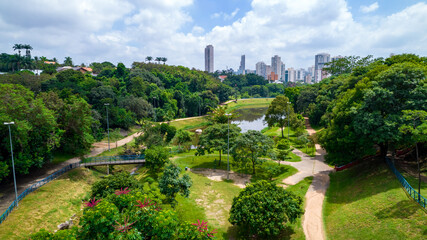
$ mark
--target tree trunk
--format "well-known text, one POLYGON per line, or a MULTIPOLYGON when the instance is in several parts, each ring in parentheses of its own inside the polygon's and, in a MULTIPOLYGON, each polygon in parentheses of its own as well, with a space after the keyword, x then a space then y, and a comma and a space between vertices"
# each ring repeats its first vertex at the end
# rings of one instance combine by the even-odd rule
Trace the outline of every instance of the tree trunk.
POLYGON ((281 128, 281 133, 283 139, 284 137, 284 132, 283 134, 284 129, 283 125, 281 128))
POLYGON ((255 161, 251 161, 253 162, 253 175, 255 175, 255 161))
POLYGON ((379 144, 380 150, 380 154, 381 158, 385 159, 386 155, 387 155, 388 147, 388 143, 381 143, 379 144))

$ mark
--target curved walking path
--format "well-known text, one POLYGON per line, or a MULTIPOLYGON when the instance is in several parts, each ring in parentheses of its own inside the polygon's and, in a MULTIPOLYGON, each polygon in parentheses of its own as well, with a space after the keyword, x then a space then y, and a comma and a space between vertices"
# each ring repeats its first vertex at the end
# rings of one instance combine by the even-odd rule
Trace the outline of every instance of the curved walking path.
MULTIPOLYGON (((322 212, 323 203, 326 191, 329 185, 329 173, 333 171, 333 168, 329 167, 324 161, 324 155, 327 153, 316 143, 316 152, 315 157, 311 157, 296 149, 292 152, 301 157, 301 162, 282 162, 282 164, 290 165, 298 169, 299 172, 283 180, 283 183, 287 185, 295 185, 306 177, 313 176, 313 180, 305 196, 306 200, 305 207, 305 212, 303 218, 303 228, 305 236, 307 240, 321 240, 326 239, 323 225, 322 212)), ((308 124, 308 120, 306 117, 306 124, 308 133, 311 135, 317 132, 308 124)))

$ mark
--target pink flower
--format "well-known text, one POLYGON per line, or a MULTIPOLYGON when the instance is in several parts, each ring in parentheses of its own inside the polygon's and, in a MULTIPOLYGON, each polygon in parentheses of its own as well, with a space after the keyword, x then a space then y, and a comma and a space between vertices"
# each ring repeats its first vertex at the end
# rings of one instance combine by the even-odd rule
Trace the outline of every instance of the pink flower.
POLYGON ((154 202, 151 202, 151 200, 146 198, 145 200, 144 198, 144 202, 142 202, 139 200, 136 201, 140 204, 135 206, 142 208, 141 209, 148 207, 153 206, 154 206, 154 209, 158 211, 162 210, 156 206, 158 204, 154 202))
POLYGON ((128 194, 131 190, 130 189, 129 191, 127 186, 123 191, 123 188, 119 189, 121 190, 117 190, 116 189, 115 194, 119 196, 120 195, 124 194, 128 194))
POLYGON ((95 207, 101 200, 102 199, 98 200, 95 200, 95 198, 91 199, 89 201, 85 202, 85 205, 88 207, 95 207))
POLYGON ((128 223, 129 219, 128 217, 126 218, 125 216, 124 223, 125 224, 121 224, 116 221, 117 225, 113 225, 114 229, 123 233, 126 232, 131 229, 131 225, 133 225, 136 221, 132 223, 128 223))

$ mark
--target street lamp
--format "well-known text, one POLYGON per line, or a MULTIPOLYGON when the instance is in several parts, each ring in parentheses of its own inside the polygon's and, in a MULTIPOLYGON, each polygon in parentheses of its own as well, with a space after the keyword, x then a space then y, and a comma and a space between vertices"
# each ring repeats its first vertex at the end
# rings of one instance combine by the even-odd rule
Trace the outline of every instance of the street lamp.
POLYGON ((288 113, 287 115, 289 116, 287 116, 288 120, 288 142, 289 140, 289 124, 290 126, 289 122, 290 124, 289 113, 289 105, 292 103, 288 102, 287 101, 288 113))
POLYGON ((13 152, 12 140, 11 136, 11 132, 10 125, 14 125, 16 123, 12 122, 4 122, 4 125, 8 125, 9 131, 10 143, 11 149, 12 165, 13 169, 14 185, 15 191, 16 203, 17 208, 18 206, 18 200, 17 189, 15 173, 14 163, 13 152))
POLYGON ((230 124, 229 121, 229 117, 231 116, 230 112, 229 114, 224 114, 227 116, 228 124, 228 136, 227 149, 228 147, 227 152, 227 180, 229 180, 229 174, 230 170, 229 163, 229 128, 230 124))
POLYGON ((108 149, 110 152, 110 145, 109 130, 109 124, 108 111, 108 107, 110 104, 108 103, 103 104, 106 106, 107 116, 107 124, 108 140, 108 149))

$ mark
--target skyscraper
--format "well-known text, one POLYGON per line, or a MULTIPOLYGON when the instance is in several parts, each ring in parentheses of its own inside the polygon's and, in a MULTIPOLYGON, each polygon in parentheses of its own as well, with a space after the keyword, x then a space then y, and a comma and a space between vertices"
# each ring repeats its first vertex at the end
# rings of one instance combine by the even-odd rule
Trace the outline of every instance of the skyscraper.
POLYGON ((271 71, 275 73, 280 77, 281 75, 282 63, 281 58, 277 55, 275 55, 275 56, 271 58, 271 71))
POLYGON ((212 45, 207 45, 205 49, 205 71, 209 72, 210 73, 214 72, 214 49, 212 45))
POLYGON ((326 53, 320 53, 316 55, 315 56, 315 82, 318 82, 322 80, 324 75, 322 74, 322 70, 325 64, 329 62, 330 62, 330 54, 326 53))
POLYGON ((256 64, 256 74, 265 78, 265 79, 267 78, 266 69, 266 64, 263 62, 259 62, 257 63, 256 64))
POLYGON ((242 54, 241 59, 239 70, 239 74, 241 74, 245 75, 245 55, 243 55, 242 54))

